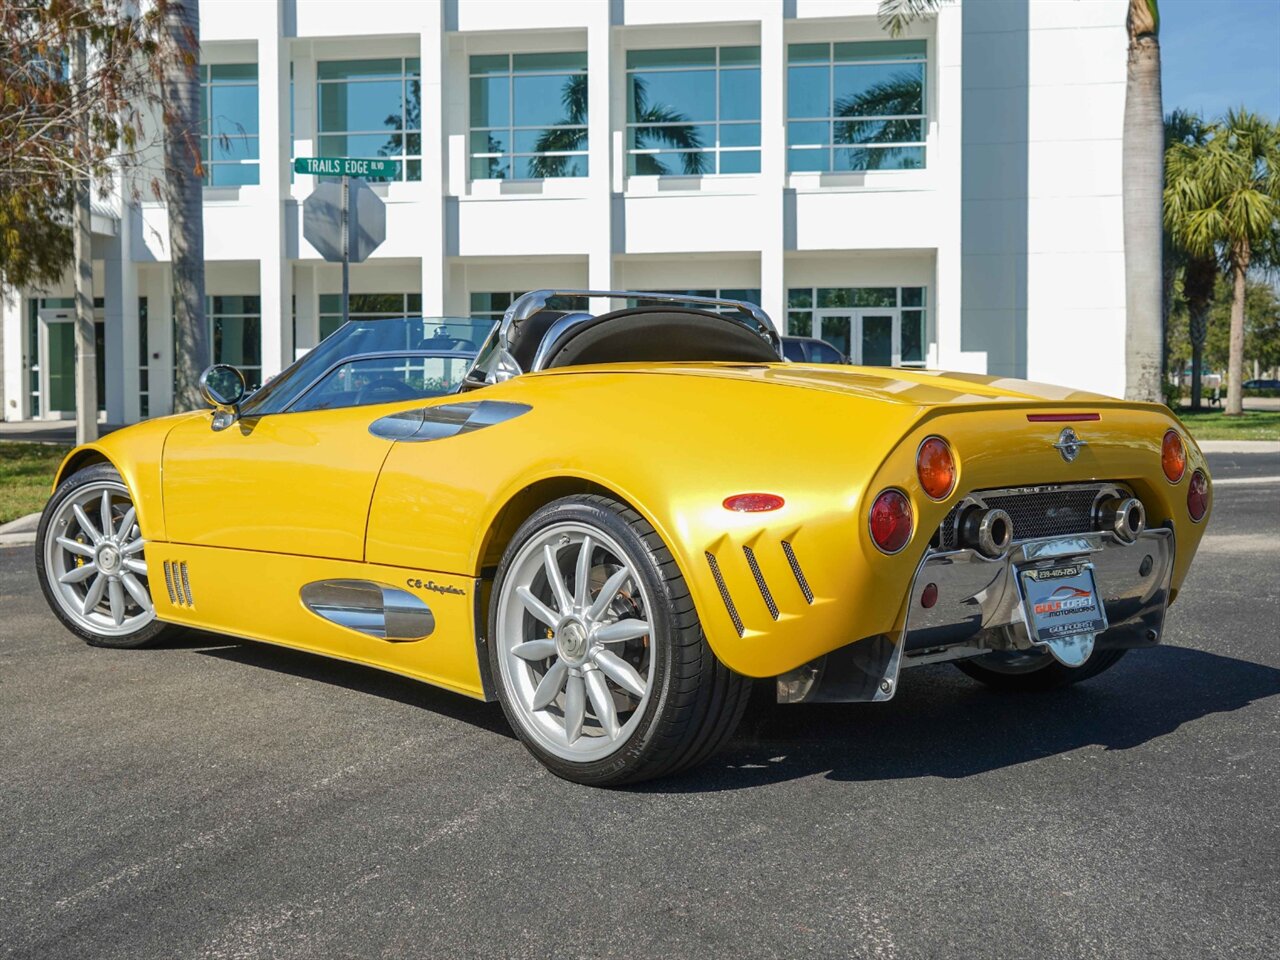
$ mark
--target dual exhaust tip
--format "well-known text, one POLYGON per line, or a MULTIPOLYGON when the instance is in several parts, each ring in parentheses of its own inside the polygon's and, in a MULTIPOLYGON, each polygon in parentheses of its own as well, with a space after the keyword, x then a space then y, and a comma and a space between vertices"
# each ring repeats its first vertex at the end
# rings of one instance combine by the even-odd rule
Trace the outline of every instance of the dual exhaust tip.
MULTIPOLYGON (((998 559, 1006 554, 1013 541, 1014 531, 1012 518, 1004 509, 973 507, 963 515, 960 524, 960 540, 963 545, 990 559, 998 559)), ((1140 500, 1130 497, 1107 499, 1098 505, 1095 515, 1095 529, 1112 532, 1122 543, 1131 544, 1144 532, 1146 524, 1145 510, 1140 500)))

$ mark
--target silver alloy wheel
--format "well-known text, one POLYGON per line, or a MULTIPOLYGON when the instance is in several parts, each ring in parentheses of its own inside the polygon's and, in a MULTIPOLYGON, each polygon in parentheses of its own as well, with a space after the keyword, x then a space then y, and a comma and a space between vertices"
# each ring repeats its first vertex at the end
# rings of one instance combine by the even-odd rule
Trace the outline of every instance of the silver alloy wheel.
POLYGON ((49 587, 65 614, 82 628, 102 637, 120 637, 132 634, 155 619, 155 611, 149 592, 144 546, 130 493, 124 483, 100 479, 77 489, 60 504, 47 528, 44 549, 44 560, 49 587))
POLYGON ((620 546, 599 528, 578 522, 562 522, 543 529, 522 546, 507 570, 498 600, 496 629, 501 681, 522 727, 539 745, 559 757, 576 762, 596 761, 611 755, 625 743, 640 722, 652 691, 655 661, 649 624, 650 600, 636 570, 620 546))

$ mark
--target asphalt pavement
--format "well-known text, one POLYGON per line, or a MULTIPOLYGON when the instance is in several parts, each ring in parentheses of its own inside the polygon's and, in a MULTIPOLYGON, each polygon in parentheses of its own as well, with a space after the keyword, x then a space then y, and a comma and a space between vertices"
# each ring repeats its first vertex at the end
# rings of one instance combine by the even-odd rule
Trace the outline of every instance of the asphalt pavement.
POLYGON ((508 732, 499 709, 378 672, 279 649, 195 634, 167 648, 119 652, 83 646, 48 614, 34 578, 31 547, 0 549, 0 956, 18 958, 187 958, 568 957, 1179 958, 1280 956, 1280 481, 1280 454, 1212 456, 1216 478, 1214 521, 1158 649, 1132 653, 1105 675, 1066 691, 1035 695, 995 695, 945 665, 909 671, 891 703, 780 707, 760 698, 729 748, 698 772, 625 791, 588 790, 548 775, 508 732))

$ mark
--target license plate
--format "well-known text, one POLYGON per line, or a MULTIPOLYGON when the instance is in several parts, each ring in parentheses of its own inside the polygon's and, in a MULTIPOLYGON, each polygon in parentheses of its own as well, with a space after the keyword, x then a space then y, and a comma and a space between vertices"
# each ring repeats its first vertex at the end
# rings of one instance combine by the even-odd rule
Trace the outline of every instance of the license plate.
POLYGON ((1029 631, 1034 642, 1049 643, 1069 637, 1092 636, 1104 632, 1108 625, 1104 608, 1099 601, 1091 562, 1078 562, 1049 567, 1024 568, 1019 571, 1019 579, 1029 631))

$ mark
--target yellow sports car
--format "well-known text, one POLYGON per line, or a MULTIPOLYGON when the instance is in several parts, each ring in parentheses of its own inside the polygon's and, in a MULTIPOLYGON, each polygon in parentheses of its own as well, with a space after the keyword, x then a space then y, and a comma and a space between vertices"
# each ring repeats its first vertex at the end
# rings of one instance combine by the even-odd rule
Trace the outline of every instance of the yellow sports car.
POLYGON ((518 298, 499 324, 423 319, 353 320, 253 394, 233 367, 210 367, 201 382, 213 409, 143 422, 73 451, 62 465, 38 532, 38 575, 53 612, 92 645, 141 647, 177 624, 304 649, 405 674, 476 698, 497 699, 529 750, 556 774, 586 784, 615 785, 668 774, 704 761, 733 734, 754 678, 773 678, 780 702, 879 701, 893 697, 904 667, 946 661, 996 688, 1040 689, 1086 679, 1113 665, 1127 649, 1157 644, 1210 512, 1209 473, 1199 450, 1167 408, 987 376, 786 363, 770 319, 750 303, 643 293, 538 290, 518 298), (630 305, 597 313, 551 308, 622 300, 630 305))

